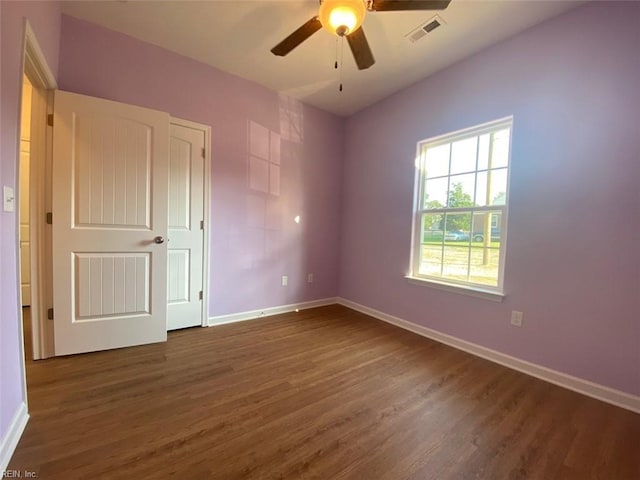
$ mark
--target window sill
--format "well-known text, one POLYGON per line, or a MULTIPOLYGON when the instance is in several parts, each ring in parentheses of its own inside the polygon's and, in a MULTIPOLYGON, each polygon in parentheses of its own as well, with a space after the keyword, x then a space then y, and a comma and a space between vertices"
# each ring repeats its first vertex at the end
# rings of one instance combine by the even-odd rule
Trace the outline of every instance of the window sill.
POLYGON ((481 298, 499 303, 503 301, 505 294, 476 287, 466 286, 437 281, 429 279, 419 278, 410 276, 406 276, 407 281, 412 284, 430 287, 454 293, 481 298))

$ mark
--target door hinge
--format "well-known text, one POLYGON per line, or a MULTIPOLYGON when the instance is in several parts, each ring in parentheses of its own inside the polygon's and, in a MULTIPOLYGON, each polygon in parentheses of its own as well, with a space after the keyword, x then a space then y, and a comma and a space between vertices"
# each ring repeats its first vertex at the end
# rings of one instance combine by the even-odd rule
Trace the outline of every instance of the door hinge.
POLYGON ((203 300, 203 291, 199 291, 199 300, 203 300))
POLYGON ((47 312, 47 319, 49 320, 53 320, 54 318, 54 310, 53 308, 49 308, 47 312))
POLYGON ((54 124, 54 115, 52 114, 48 114, 47 117, 47 125, 52 127, 54 124))
POLYGON ((52 224, 52 212, 47 212, 46 215, 46 223, 50 225, 52 224))
POLYGON ((205 152, 205 148, 203 147, 201 151, 202 157, 203 158, 205 158, 206 157, 205 152))
POLYGON ((204 220, 201 220, 200 223, 200 229, 203 230, 204 230, 204 220))

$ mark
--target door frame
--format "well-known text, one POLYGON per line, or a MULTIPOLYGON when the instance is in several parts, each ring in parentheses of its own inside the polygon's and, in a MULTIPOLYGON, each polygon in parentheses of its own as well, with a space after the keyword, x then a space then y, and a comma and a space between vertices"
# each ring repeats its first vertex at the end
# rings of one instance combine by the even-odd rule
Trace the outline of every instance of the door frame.
POLYGON ((211 127, 207 125, 171 116, 169 121, 170 125, 176 125, 204 132, 204 146, 205 150, 204 161, 203 184, 203 216, 204 220, 203 239, 203 255, 202 284, 203 296, 201 308, 201 327, 208 327, 209 297, 209 276, 211 271, 209 262, 210 238, 209 232, 210 232, 211 187, 211 127))
MULTIPOLYGON (((47 126, 47 116, 53 112, 53 92, 57 87, 57 82, 48 64, 29 21, 25 18, 22 51, 22 64, 20 80, 20 103, 23 95, 23 75, 27 77, 35 90, 45 94, 41 96, 34 94, 32 99, 31 112, 29 197, 30 203, 29 223, 30 227, 29 239, 30 243, 31 307, 32 338, 26 341, 32 341, 34 360, 51 357, 54 355, 52 325, 47 320, 47 311, 52 305, 52 287, 51 230, 46 221, 47 213, 51 211, 51 185, 50 178, 52 154, 52 131, 47 126)), ((17 304, 19 313, 21 342, 21 355, 23 359, 24 389, 26 400, 26 372, 22 307, 20 286, 21 268, 17 268, 17 283, 18 287, 17 304)), ((19 266, 21 254, 19 246, 19 216, 20 206, 18 202, 16 220, 17 236, 16 245, 17 253, 16 257, 19 266)), ((17 140, 16 184, 19 189, 20 169, 19 153, 20 132, 18 127, 17 140)), ((19 121, 22 114, 22 107, 20 110, 19 121)))

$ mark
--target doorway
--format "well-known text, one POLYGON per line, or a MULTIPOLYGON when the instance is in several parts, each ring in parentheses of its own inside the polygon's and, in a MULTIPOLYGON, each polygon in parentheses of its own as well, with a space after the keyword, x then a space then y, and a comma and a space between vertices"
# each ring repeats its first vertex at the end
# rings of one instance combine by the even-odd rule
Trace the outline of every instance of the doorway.
POLYGON ((208 216, 208 173, 209 160, 208 149, 210 130, 208 126, 176 118, 171 118, 170 133, 169 174, 168 241, 168 285, 167 330, 173 330, 190 327, 207 325, 207 314, 205 290, 207 281, 207 245, 205 221, 208 216))
POLYGON ((20 286, 21 304, 23 308, 29 307, 31 303, 30 270, 29 205, 30 187, 29 183, 30 177, 30 140, 31 130, 30 126, 31 118, 32 85, 27 76, 23 74, 23 83, 21 105, 19 179, 19 234, 20 256, 20 271, 21 281, 20 286))
POLYGON ((32 93, 32 85, 27 76, 23 75, 21 107, 19 163, 19 194, 18 211, 19 227, 18 231, 19 239, 19 248, 20 302, 23 314, 23 328, 25 340, 25 354, 28 359, 34 359, 34 353, 30 306, 31 302, 31 294, 30 243, 30 160, 31 113, 32 93))
POLYGON ((52 110, 52 93, 57 85, 29 22, 25 20, 24 31, 24 55, 20 113, 19 154, 16 183, 18 187, 17 217, 19 242, 17 279, 19 287, 18 302, 23 330, 23 353, 30 359, 35 360, 54 356, 52 323, 47 321, 48 310, 52 305, 51 291, 50 242, 50 230, 47 224, 47 212, 51 211, 50 184, 46 180, 50 174, 50 159, 47 154, 51 140, 51 133, 47 126, 47 116, 52 110))

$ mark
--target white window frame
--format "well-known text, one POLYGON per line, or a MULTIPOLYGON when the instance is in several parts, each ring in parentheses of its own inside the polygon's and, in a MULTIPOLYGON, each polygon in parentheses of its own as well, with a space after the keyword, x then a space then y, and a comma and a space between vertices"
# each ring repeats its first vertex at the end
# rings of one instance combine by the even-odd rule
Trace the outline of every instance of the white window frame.
MULTIPOLYGON (((513 115, 479 125, 417 142, 415 172, 414 203, 412 225, 412 238, 410 264, 410 272, 406 277, 410 283, 424 285, 497 301, 502 301, 504 294, 504 278, 506 251, 507 225, 510 190, 511 162, 513 129, 513 115), (427 149, 496 131, 509 127, 509 144, 507 166, 507 183, 505 201, 505 205, 494 205, 467 207, 447 207, 435 209, 426 209, 423 204, 425 181, 425 153, 427 149), (481 212, 494 212, 501 211, 501 222, 498 279, 497 286, 493 286, 419 273, 419 269, 422 252, 422 215, 426 213, 431 214, 458 213, 472 213, 481 212)), ((470 236, 473 232, 473 220, 471 228, 470 236)), ((476 175, 479 170, 476 162, 476 175)))

